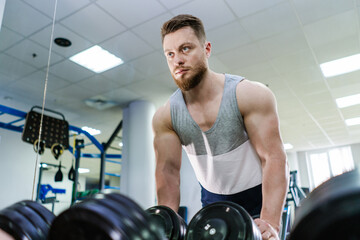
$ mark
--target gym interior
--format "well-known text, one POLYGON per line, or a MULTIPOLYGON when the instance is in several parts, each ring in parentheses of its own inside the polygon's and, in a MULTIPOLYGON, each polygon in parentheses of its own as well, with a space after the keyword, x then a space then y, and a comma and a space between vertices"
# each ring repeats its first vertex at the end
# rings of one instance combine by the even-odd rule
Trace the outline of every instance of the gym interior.
MULTIPOLYGON (((156 205, 155 158, 153 143, 152 118, 157 109, 163 105, 177 88, 169 71, 163 51, 160 30, 163 23, 177 14, 191 14, 202 19, 212 49, 209 65, 215 72, 237 74, 266 85, 275 95, 280 122, 280 129, 290 171, 289 191, 284 209, 280 239, 360 239, 359 229, 347 227, 354 220, 360 222, 360 176, 356 169, 360 162, 360 4, 359 0, 161 0, 0 0, 0 210, 0 217, 6 215, 13 204, 26 200, 34 201, 56 217, 69 210, 72 206, 108 195, 124 197, 127 201, 136 203, 140 212, 156 205), (101 49, 116 59, 112 65, 99 68, 108 60, 99 60, 91 70, 90 64, 76 61, 88 59, 101 49), (323 233, 335 228, 342 229, 341 238, 335 233, 326 237, 323 233), (95 51, 82 58, 76 55, 89 49, 95 51), (324 212, 315 212, 322 206, 329 206, 324 212), (303 217, 309 224, 301 223, 303 217), (337 69, 336 63, 343 66, 337 69)), ((180 194, 181 223, 187 225, 202 208, 200 186, 184 150, 182 156, 180 194)), ((89 224, 87 238, 74 234, 74 239, 164 239, 156 233, 153 237, 95 238, 89 224)), ((254 233, 245 237, 202 238, 192 237, 189 228, 187 239, 262 239, 254 233)), ((186 226, 176 228, 180 233, 167 235, 167 239, 185 239, 186 226)), ((5 227, 11 220, 4 218, 0 222, 0 228, 9 234, 12 230, 5 227)), ((116 226, 123 235, 130 228, 120 224, 116 226)), ((42 238, 34 238, 32 234, 20 239, 46 239, 43 229, 42 238)), ((150 211, 158 215, 159 209, 150 211)), ((57 223, 57 233, 62 231, 57 223)))

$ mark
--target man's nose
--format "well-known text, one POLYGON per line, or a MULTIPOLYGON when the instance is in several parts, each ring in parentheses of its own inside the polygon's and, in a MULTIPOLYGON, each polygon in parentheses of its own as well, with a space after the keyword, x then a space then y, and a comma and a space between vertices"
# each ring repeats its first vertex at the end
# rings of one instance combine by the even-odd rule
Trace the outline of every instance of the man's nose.
POLYGON ((184 61, 185 62, 183 57, 181 55, 177 55, 176 57, 175 55, 175 61, 174 62, 176 66, 179 66, 184 65, 184 61))

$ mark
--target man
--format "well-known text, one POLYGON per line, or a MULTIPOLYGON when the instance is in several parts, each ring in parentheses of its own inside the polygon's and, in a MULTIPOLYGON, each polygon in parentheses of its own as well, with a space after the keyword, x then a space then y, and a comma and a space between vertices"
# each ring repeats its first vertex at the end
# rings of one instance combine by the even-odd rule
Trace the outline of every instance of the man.
POLYGON ((277 114, 275 97, 267 87, 259 83, 249 81, 239 76, 216 73, 209 69, 208 62, 211 52, 211 44, 206 39, 203 25, 200 19, 190 15, 179 15, 164 23, 162 30, 162 36, 163 48, 172 77, 179 88, 164 106, 158 109, 153 118, 154 144, 156 159, 156 183, 158 204, 168 206, 174 210, 178 210, 180 199, 180 181, 181 151, 183 147, 186 151, 202 189, 202 202, 204 206, 213 202, 224 200, 236 202, 241 205, 252 215, 260 214, 260 218, 255 220, 262 234, 263 239, 278 239, 282 211, 288 187, 288 172, 285 154, 279 130, 279 122, 277 114))

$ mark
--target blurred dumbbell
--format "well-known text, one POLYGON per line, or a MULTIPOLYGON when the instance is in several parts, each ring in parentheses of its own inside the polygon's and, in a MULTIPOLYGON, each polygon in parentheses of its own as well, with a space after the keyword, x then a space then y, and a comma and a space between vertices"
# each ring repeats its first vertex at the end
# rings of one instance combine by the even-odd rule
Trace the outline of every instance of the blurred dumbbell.
POLYGON ((150 217, 150 221, 152 226, 162 231, 168 240, 181 240, 185 239, 186 229, 186 224, 182 217, 180 216, 170 208, 165 206, 155 206, 146 210, 150 217))
POLYGON ((0 228, 3 232, 1 233, 5 236, 4 232, 9 236, 16 240, 46 240, 51 224, 55 217, 51 212, 39 203, 25 200, 14 204, 0 211, 0 228))
POLYGON ((290 236, 290 240, 333 240, 337 239, 345 240, 360 239, 360 174, 358 169, 343 174, 330 179, 312 191, 307 198, 303 200, 301 206, 297 209, 295 219, 290 236))
POLYGON ((50 230, 48 240, 89 240, 93 239, 106 240, 113 240, 117 239, 121 240, 132 239, 152 240, 165 239, 165 236, 155 227, 151 225, 150 217, 146 213, 139 205, 129 198, 120 194, 111 193, 113 194, 98 194, 95 198, 86 200, 80 203, 75 205, 62 213, 55 219, 50 230))
POLYGON ((206 206, 196 213, 190 222, 187 229, 186 238, 188 240, 199 240, 203 239, 212 240, 261 240, 261 234, 251 216, 239 205, 231 202, 217 202, 206 206))

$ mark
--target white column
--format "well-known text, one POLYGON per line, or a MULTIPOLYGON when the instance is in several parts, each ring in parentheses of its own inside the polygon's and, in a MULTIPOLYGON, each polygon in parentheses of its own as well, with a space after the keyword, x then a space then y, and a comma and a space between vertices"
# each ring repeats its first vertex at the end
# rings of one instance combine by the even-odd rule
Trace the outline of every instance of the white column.
POLYGON ((123 154, 121 174, 121 185, 120 183, 121 192, 134 200, 144 208, 147 208, 155 205, 155 156, 153 148, 152 118, 155 112, 155 108, 154 105, 146 101, 135 101, 130 103, 129 107, 123 110, 123 154))
POLYGON ((2 21, 4 13, 5 5, 6 0, 0 0, 0 30, 1 32, 2 21))

